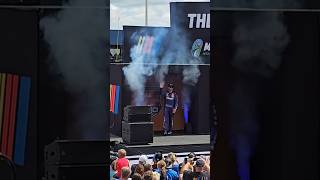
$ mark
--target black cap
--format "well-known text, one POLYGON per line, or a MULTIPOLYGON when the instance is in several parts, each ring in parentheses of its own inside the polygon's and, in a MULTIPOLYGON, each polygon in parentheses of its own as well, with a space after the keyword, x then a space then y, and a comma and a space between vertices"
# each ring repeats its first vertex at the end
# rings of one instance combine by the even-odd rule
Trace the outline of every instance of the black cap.
POLYGON ((170 88, 174 88, 174 85, 172 83, 168 83, 168 87, 170 88))
POLYGON ((162 153, 160 152, 156 152, 154 155, 153 161, 154 160, 156 162, 157 162, 163 159, 162 153))

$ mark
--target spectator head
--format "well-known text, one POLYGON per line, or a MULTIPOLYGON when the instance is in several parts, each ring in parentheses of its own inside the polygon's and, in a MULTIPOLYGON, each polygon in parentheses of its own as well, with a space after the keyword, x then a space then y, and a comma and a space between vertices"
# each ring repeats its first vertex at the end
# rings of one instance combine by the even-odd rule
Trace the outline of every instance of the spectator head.
POLYGON ((153 161, 156 163, 163 159, 163 156, 161 152, 157 152, 154 154, 153 161))
POLYGON ((156 172, 153 172, 152 179, 153 180, 160 180, 160 174, 156 172))
POLYGON ((147 163, 148 157, 145 155, 141 155, 139 158, 139 163, 143 165, 145 165, 147 163))
POLYGON ((203 159, 198 159, 196 162, 194 167, 196 168, 194 169, 196 173, 197 172, 202 172, 204 170, 205 162, 203 159))
POLYGON ((151 171, 146 171, 143 175, 143 180, 152 180, 153 178, 153 172, 151 171))
POLYGON ((136 173, 135 172, 132 176, 132 180, 142 180, 142 176, 140 174, 136 173))
POLYGON ((185 162, 184 163, 190 162, 190 164, 193 164, 196 157, 196 154, 192 152, 191 153, 190 152, 186 158, 185 157, 185 162))
POLYGON ((135 173, 137 173, 141 175, 143 175, 145 171, 144 170, 144 166, 140 164, 138 164, 135 170, 135 173))
POLYGON ((118 153, 119 158, 123 158, 126 157, 126 150, 124 149, 120 149, 119 148, 118 153))
POLYGON ((197 155, 193 152, 191 152, 188 154, 188 158, 195 158, 196 156, 197 155))
POLYGON ((131 171, 129 167, 123 167, 121 170, 121 179, 124 179, 125 180, 129 178, 131 173, 131 171))
POLYGON ((168 156, 165 160, 166 166, 168 168, 172 168, 173 163, 172 162, 170 158, 168 156))
POLYGON ((163 169, 166 168, 166 164, 164 160, 160 160, 157 164, 157 166, 159 169, 163 169))
POLYGON ((171 152, 171 153, 168 154, 168 158, 169 158, 172 164, 176 161, 176 154, 175 154, 171 152))
POLYGON ((152 167, 151 164, 145 164, 144 166, 144 170, 145 172, 148 171, 152 171, 152 167))

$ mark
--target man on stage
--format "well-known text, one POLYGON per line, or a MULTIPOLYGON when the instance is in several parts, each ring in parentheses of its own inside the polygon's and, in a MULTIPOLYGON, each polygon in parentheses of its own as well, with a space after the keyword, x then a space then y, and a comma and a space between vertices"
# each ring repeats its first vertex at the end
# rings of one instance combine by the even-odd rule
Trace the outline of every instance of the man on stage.
POLYGON ((174 115, 177 110, 178 106, 178 97, 175 91, 174 90, 174 85, 170 83, 168 84, 168 88, 166 92, 163 92, 164 83, 160 83, 160 88, 161 96, 164 100, 164 120, 163 125, 164 131, 164 135, 170 135, 172 134, 173 120, 174 115))

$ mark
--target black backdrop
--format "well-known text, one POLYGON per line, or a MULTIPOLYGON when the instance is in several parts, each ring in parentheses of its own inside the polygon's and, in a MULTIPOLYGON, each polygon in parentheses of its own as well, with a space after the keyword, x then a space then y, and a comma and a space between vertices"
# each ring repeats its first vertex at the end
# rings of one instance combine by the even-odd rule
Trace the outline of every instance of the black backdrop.
MULTIPOLYGON (((230 0, 211 0, 210 6, 213 7, 230 7, 243 8, 247 8, 249 7, 245 7, 242 3, 244 1, 230 0)), ((293 0, 292 1, 288 0, 287 2, 298 2, 300 3, 300 7, 299 8, 318 9, 320 8, 320 1, 316 0, 301 0, 297 1, 293 0)), ((280 8, 273 5, 275 4, 281 1, 282 0, 269 0, 271 1, 266 1, 264 2, 268 2, 268 7, 262 7, 265 8, 280 8), (276 3, 273 3, 274 2, 276 3)), ((293 3, 287 3, 287 7, 285 8, 292 8, 293 3)), ((287 1, 283 1, 281 2, 285 2, 287 1)), ((251 0, 254 1, 256 0, 251 0)))
MULTIPOLYGON (((319 177, 317 170, 318 164, 319 120, 319 105, 317 100, 319 97, 319 60, 320 38, 319 15, 315 13, 284 12, 285 20, 290 37, 290 41, 283 55, 283 62, 273 78, 264 83, 264 87, 261 91, 264 95, 259 113, 261 117, 259 139, 250 163, 252 168, 251 176, 252 180, 287 179, 295 180, 306 179, 318 179, 319 177)), ((233 57, 235 51, 235 47, 232 39, 232 35, 234 27, 234 21, 233 17, 246 16, 244 15, 255 16, 255 12, 214 11, 213 20, 216 28, 212 32, 212 37, 214 40, 214 50, 213 59, 214 67, 211 72, 213 88, 213 96, 215 99, 219 124, 217 142, 213 156, 214 178, 219 179, 238 180, 234 153, 230 147, 229 133, 230 129, 230 110, 227 105, 228 93, 234 80, 240 75, 231 65, 230 62, 233 57)))
POLYGON ((31 93, 28 125, 25 157, 25 166, 21 167, 17 166, 17 179, 20 180, 28 178, 31 179, 36 179, 37 168, 37 157, 38 153, 37 144, 39 137, 37 131, 37 106, 38 66, 38 18, 37 11, 24 11, 12 9, 0 9, 0 20, 1 24, 0 33, 0 49, 1 53, 0 58, 0 72, 5 73, 12 73, 31 77, 32 84, 31 85, 31 93))
MULTIPOLYGON (((0 8, 0 15, 1 24, 0 33, 0 47, 1 51, 0 72, 5 73, 14 73, 16 74, 30 76, 32 80, 28 128, 27 133, 27 138, 25 166, 21 167, 17 166, 17 179, 39 179, 43 176, 44 164, 44 146, 56 139, 65 139, 68 132, 67 124, 73 120, 70 111, 71 107, 75 102, 72 95, 64 90, 65 89, 57 72, 53 72, 53 68, 49 65, 53 58, 49 54, 49 48, 43 39, 43 35, 39 28, 39 19, 44 16, 57 11, 60 9, 53 9, 45 11, 42 9, 30 8, 24 9, 10 9, 0 8)), ((109 101, 108 73, 105 73, 105 96, 100 98, 105 98, 105 102, 109 101)), ((108 127, 108 116, 102 117, 106 122, 104 136, 100 139, 105 139, 109 136, 108 127)), ((108 72, 108 56, 106 52, 106 58, 102 60, 106 66, 102 67, 108 72)), ((105 39, 105 49, 109 49, 108 39, 105 39)), ((107 102, 105 107, 107 114, 109 107, 107 102)), ((104 30, 108 33, 108 28, 104 30)), ((106 12, 106 20, 108 14, 106 12)), ((108 23, 104 26, 108 27, 108 23)))

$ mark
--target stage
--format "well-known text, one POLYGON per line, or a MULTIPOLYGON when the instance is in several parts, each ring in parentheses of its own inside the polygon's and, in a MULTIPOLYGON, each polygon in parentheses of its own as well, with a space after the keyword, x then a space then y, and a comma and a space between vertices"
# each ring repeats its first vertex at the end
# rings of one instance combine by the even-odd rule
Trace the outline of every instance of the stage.
POLYGON ((193 152, 199 155, 210 156, 210 135, 183 135, 161 136, 155 136, 152 143, 144 145, 127 145, 123 143, 122 138, 111 134, 110 141, 115 141, 120 142, 119 148, 124 148, 127 152, 128 159, 132 161, 138 160, 139 155, 143 154, 147 155, 151 160, 154 153, 160 151, 165 155, 168 153, 173 152, 177 154, 178 159, 182 160, 188 153, 193 152))

